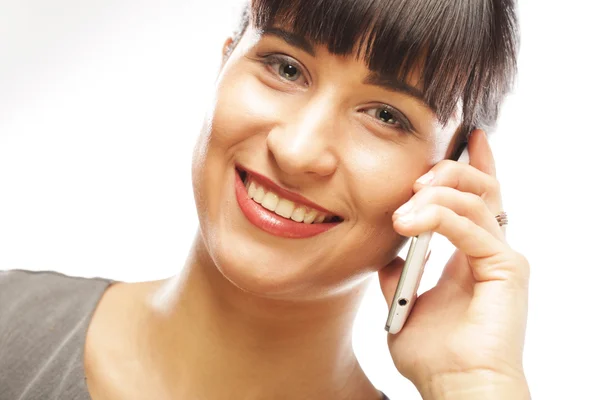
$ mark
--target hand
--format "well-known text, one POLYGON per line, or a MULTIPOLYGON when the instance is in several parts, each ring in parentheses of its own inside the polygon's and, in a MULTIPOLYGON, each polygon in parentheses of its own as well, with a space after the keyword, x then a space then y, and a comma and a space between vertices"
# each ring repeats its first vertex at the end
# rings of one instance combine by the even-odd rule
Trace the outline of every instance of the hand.
MULTIPOLYGON (((494 217, 502 210, 502 201, 492 153, 484 131, 477 130, 472 133, 468 147, 471 165, 445 160, 432 167, 433 179, 430 183, 415 183, 411 210, 407 213, 393 216, 393 228, 403 236, 415 236, 426 231, 434 231, 448 238, 458 248, 446 266, 440 279, 435 287, 419 296, 402 330, 396 335, 388 335, 388 343, 392 358, 399 372, 413 382, 422 394, 434 391, 430 386, 459 376, 462 383, 469 381, 465 377, 482 377, 505 382, 512 379, 526 386, 522 362, 528 303, 529 265, 526 259, 507 244, 504 232, 494 217)), ((381 288, 389 307, 404 265, 404 261, 398 258, 379 272, 381 288)), ((490 383, 479 378, 482 386, 490 383)))

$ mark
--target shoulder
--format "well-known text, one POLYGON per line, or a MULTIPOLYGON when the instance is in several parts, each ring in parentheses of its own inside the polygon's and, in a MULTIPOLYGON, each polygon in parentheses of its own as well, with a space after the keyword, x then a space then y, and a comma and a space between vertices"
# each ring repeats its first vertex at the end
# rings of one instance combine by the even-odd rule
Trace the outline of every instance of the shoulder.
POLYGON ((99 300, 111 281, 106 279, 74 277, 51 271, 36 272, 20 270, 0 271, 0 398, 6 395, 21 397, 25 392, 45 387, 56 388, 55 383, 71 385, 71 378, 78 380, 81 369, 81 356, 88 324, 99 300))
POLYGON ((68 317, 74 313, 85 311, 96 301, 96 297, 102 293, 111 282, 110 280, 98 278, 85 278, 69 276, 53 271, 40 271, 11 270, 7 271, 0 271, 0 327, 15 326, 19 324, 39 322, 39 324, 58 322, 61 317, 68 317))
POLYGON ((98 278, 93 279, 69 276, 51 271, 37 271, 11 270, 9 271, 0 271, 0 332, 3 338, 2 347, 7 345, 16 340, 23 340, 27 337, 37 338, 41 333, 48 334, 72 328, 82 317, 92 312, 95 305, 99 298, 110 284, 110 280, 98 278))

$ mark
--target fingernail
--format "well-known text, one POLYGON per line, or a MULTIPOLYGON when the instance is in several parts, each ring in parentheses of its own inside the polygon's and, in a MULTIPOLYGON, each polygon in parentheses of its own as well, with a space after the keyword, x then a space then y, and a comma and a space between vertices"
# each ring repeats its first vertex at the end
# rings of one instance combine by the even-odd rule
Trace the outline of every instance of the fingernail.
POLYGON ((414 201, 413 200, 409 200, 409 201, 402 205, 394 214, 394 216, 400 216, 404 214, 407 214, 412 209, 414 205, 414 201))
POLYGON ((418 179, 417 180, 418 183, 426 185, 427 184, 431 183, 434 177, 434 173, 431 171, 429 171, 429 172, 422 176, 418 179))

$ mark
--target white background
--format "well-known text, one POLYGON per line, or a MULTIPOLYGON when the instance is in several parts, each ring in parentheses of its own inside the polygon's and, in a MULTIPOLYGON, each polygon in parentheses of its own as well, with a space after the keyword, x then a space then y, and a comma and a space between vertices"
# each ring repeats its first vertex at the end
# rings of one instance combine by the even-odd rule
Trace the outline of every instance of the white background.
MULTIPOLYGON (((100 276, 129 281, 155 279, 173 275, 182 265, 197 227, 191 186, 190 171, 192 150, 220 60, 221 45, 233 24, 232 1, 150 0, 93 0, 16 1, 0 0, 0 269, 49 269, 82 276, 100 276)), ((528 256, 532 267, 529 319, 524 362, 533 398, 598 398, 600 315, 598 311, 598 204, 599 82, 598 47, 600 32, 593 1, 527 1, 520 3, 522 38, 519 85, 507 101, 493 140, 505 205, 510 217, 509 240, 514 247, 528 256)), ((394 399, 419 398, 412 384, 398 374, 389 358, 383 327, 387 311, 375 280, 355 323, 355 350, 371 381, 394 399)), ((420 292, 432 287, 452 249, 445 240, 437 236, 420 292)))

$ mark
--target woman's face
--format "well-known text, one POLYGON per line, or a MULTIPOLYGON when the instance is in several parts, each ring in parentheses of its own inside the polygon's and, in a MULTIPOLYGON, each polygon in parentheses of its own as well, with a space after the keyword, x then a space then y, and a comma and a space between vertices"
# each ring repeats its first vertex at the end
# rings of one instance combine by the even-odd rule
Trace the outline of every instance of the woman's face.
MULTIPOLYGON (((383 83, 355 58, 332 55, 324 47, 312 45, 286 32, 275 30, 259 34, 250 27, 224 64, 217 82, 213 105, 208 113, 195 152, 193 168, 193 183, 203 245, 221 273, 240 288, 262 296, 285 298, 313 298, 347 290, 392 260, 405 242, 392 228, 392 213, 413 195, 412 187, 415 180, 447 155, 459 122, 456 118, 443 127, 428 107, 398 84, 383 83), (245 184, 251 184, 250 195, 245 184)), ((417 79, 410 82, 418 94, 417 79)))

